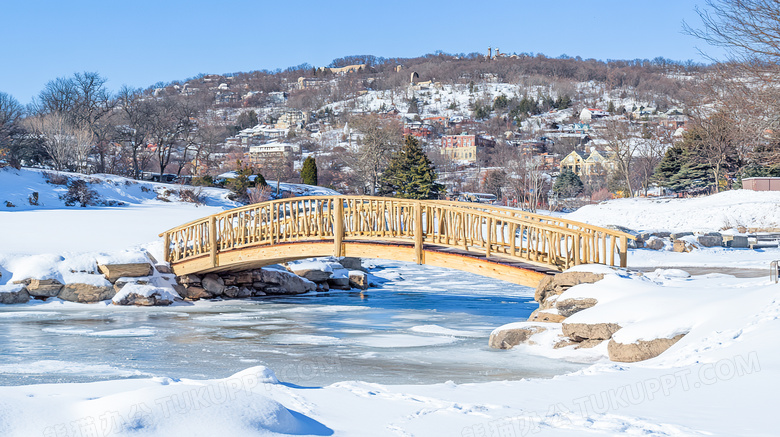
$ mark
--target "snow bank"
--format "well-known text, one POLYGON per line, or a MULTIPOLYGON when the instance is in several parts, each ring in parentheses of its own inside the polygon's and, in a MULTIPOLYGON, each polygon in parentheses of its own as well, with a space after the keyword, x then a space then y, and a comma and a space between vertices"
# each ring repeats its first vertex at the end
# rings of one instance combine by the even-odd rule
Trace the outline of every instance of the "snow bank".
POLYGON ((0 422, 0 434, 9 437, 40 435, 92 435, 147 436, 224 435, 249 436, 276 434, 309 435, 331 435, 332 431, 320 423, 283 405, 267 396, 269 387, 279 382, 272 372, 263 366, 248 369, 225 379, 200 381, 192 380, 172 380, 168 378, 139 379, 82 384, 71 384, 4 387, 1 403, 3 413, 0 422), (57 396, 50 396, 53 387, 57 387, 57 396))
POLYGON ((780 192, 761 192, 746 190, 732 190, 709 196, 686 199, 655 199, 645 198, 615 199, 595 205, 587 205, 564 217, 600 226, 613 225, 620 225, 636 230, 665 230, 675 232, 703 232, 724 230, 738 227, 768 229, 780 229, 780 192))

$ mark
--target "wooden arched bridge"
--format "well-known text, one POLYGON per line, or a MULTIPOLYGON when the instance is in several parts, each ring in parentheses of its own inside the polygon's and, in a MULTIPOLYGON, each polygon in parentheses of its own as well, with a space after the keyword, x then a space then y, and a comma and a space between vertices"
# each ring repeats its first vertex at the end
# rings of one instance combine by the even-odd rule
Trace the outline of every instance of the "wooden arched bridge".
POLYGON ((303 258, 334 255, 401 260, 461 270, 528 286, 536 286, 542 277, 579 264, 596 263, 625 267, 629 234, 573 221, 488 205, 474 203, 357 196, 318 196, 290 198, 254 204, 221 212, 163 232, 165 257, 176 275, 222 271, 238 271, 303 258))

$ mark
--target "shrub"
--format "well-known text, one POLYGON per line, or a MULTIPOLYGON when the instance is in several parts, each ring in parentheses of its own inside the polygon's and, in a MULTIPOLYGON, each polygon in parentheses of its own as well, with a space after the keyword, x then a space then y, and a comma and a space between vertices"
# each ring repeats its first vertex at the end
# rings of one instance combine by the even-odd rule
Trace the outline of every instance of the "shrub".
POLYGON ((206 175, 204 176, 196 177, 192 179, 191 184, 191 185, 196 186, 204 186, 208 187, 214 185, 214 181, 212 176, 206 175))
POLYGON ((55 185, 66 185, 71 181, 68 177, 59 173, 43 172, 43 176, 47 183, 55 185))
POLYGON ((38 192, 34 192, 29 195, 28 200, 29 204, 34 206, 38 206, 39 204, 39 194, 38 192))
POLYGON ((99 194, 94 190, 90 189, 86 181, 79 179, 74 179, 68 185, 68 191, 60 198, 65 201, 66 206, 74 206, 77 202, 81 207, 92 206, 97 204, 99 200, 99 194))
POLYGON ((16 205, 11 202, 6 200, 5 203, 4 201, 6 207, 13 208, 11 207, 16 207, 16 205))
POLYGON ((205 197, 203 194, 203 190, 200 188, 196 190, 188 189, 181 189, 179 192, 179 196, 182 201, 187 202, 193 203, 197 205, 205 205, 205 197))
POLYGON ((272 197, 272 188, 267 185, 260 185, 247 189, 247 193, 248 199, 250 204, 258 203, 270 200, 272 197))

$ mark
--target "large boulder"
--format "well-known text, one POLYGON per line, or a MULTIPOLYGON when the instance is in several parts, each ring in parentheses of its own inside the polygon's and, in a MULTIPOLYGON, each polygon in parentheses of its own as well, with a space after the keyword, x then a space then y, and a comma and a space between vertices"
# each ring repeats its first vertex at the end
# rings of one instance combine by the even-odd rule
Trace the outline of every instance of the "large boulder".
POLYGON ((509 349, 521 343, 528 342, 533 335, 547 330, 547 328, 542 326, 525 326, 505 329, 499 328, 492 332, 489 339, 489 347, 497 349, 509 349))
POLYGON ((222 278, 214 273, 211 273, 204 276, 201 281, 201 287, 213 295, 217 296, 221 295, 224 291, 226 287, 224 282, 222 278))
POLYGON ((202 280, 203 279, 199 276, 194 274, 190 274, 188 275, 177 276, 177 282, 183 285, 195 284, 200 285, 202 280))
POLYGON ((592 307, 596 305, 598 301, 593 298, 575 298, 569 299, 557 300, 555 305, 558 312, 562 317, 566 318, 578 312, 592 307))
POLYGON ((693 251, 697 247, 689 241, 683 240, 674 240, 673 245, 673 251, 679 253, 685 253, 693 251))
POLYGON ((594 283, 604 278, 604 274, 585 272, 578 272, 566 272, 544 277, 540 282, 536 290, 534 299, 539 303, 541 309, 549 309, 555 306, 555 298, 573 286, 585 283, 594 283))
POLYGON ((209 299, 215 297, 203 288, 199 286, 191 286, 175 285, 174 288, 181 297, 185 299, 190 300, 209 299))
POLYGON ((673 240, 677 240, 683 237, 695 235, 691 232, 675 232, 677 233, 672 233, 668 236, 673 240))
POLYGON ((618 324, 610 323, 597 323, 593 324, 577 323, 568 323, 564 322, 562 325, 562 329, 563 335, 577 342, 581 342, 585 340, 606 340, 611 338, 613 334, 622 328, 618 324))
POLYGON ((166 306, 171 304, 175 297, 171 292, 166 289, 150 285, 132 284, 125 285, 121 292, 116 294, 112 300, 113 305, 154 306, 166 306))
POLYGON ((315 283, 311 281, 286 271, 273 269, 260 269, 261 282, 272 284, 272 286, 266 287, 264 290, 266 294, 279 294, 279 291, 284 290, 285 292, 280 294, 298 294, 314 291, 317 288, 315 283), (271 288, 279 289, 275 293, 269 292, 271 288))
POLYGON ((665 248, 665 244, 664 239, 652 236, 645 241, 644 247, 651 250, 662 250, 665 248))
POLYGON ((149 263, 128 263, 124 264, 103 264, 97 266, 99 270, 112 284, 118 279, 122 277, 137 277, 150 276, 152 267, 149 263))
POLYGON ((229 286, 224 289, 223 296, 230 298, 246 298, 252 296, 254 290, 246 287, 229 286))
POLYGON ((291 272, 301 277, 314 282, 325 282, 332 276, 332 272, 315 269, 311 269, 306 268, 302 269, 290 269, 291 272))
POLYGON ((350 270, 355 270, 366 271, 362 266, 361 258, 355 257, 343 257, 338 259, 338 263, 342 265, 345 269, 350 270))
POLYGON ((64 285, 61 282, 55 279, 32 279, 26 288, 30 296, 37 297, 56 297, 64 285))
POLYGON ((369 285, 368 277, 367 273, 360 270, 349 270, 349 285, 354 288, 357 288, 363 290, 367 289, 369 285))
POLYGON ((349 290, 352 288, 350 284, 350 277, 330 277, 327 282, 330 288, 334 289, 349 290))
POLYGON ((112 286, 103 286, 80 283, 72 283, 63 286, 58 295, 59 298, 67 301, 83 303, 93 303, 111 299, 115 296, 116 292, 112 286))
POLYGON ((648 341, 640 340, 634 343, 619 343, 612 338, 608 344, 608 352, 610 360, 620 362, 634 362, 641 361, 656 357, 665 351, 682 338, 686 334, 680 334, 672 338, 659 338, 648 341))
POLYGON ((548 312, 551 310, 545 310, 537 309, 530 315, 527 321, 530 322, 537 322, 556 323, 560 323, 567 318, 555 312, 548 312))
POLYGON ((0 286, 0 304, 17 304, 26 303, 30 300, 30 296, 28 293, 24 284, 10 284, 8 285, 0 286))
POLYGON ((697 237, 697 241, 701 246, 708 247, 719 247, 723 245, 723 240, 722 236, 718 233, 708 233, 710 234, 702 235, 697 237))

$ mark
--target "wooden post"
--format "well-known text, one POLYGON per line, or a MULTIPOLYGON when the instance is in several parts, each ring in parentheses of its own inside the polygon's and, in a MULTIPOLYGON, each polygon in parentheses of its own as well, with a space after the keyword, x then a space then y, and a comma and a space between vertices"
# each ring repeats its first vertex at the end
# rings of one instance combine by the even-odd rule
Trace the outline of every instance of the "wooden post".
POLYGON ((339 257, 343 256, 343 249, 342 245, 344 236, 344 207, 342 198, 335 198, 335 207, 333 223, 334 245, 334 256, 339 257))
POLYGON ((620 260, 620 267, 624 268, 627 267, 627 254, 628 240, 625 236, 621 238, 620 260))
POLYGON ((580 256, 581 246, 580 248, 581 240, 581 234, 579 233, 575 233, 574 236, 574 265, 579 265, 580 263, 580 256))
POLYGON ((210 218, 209 227, 210 253, 210 258, 212 267, 217 267, 217 250, 218 252, 217 243, 217 235, 216 216, 212 215, 210 218))
POLYGON ((421 202, 417 201, 414 205, 414 232, 415 254, 415 261, 419 264, 423 264, 424 261, 423 256, 423 239, 424 235, 422 211, 422 206, 421 202))
POLYGON ((492 219, 490 216, 487 220, 487 230, 486 234, 487 234, 485 247, 486 253, 486 258, 490 257, 491 251, 491 243, 492 225, 493 227, 492 219))
POLYGON ((170 255, 170 234, 169 232, 165 232, 164 236, 163 257, 163 262, 171 262, 170 255))

